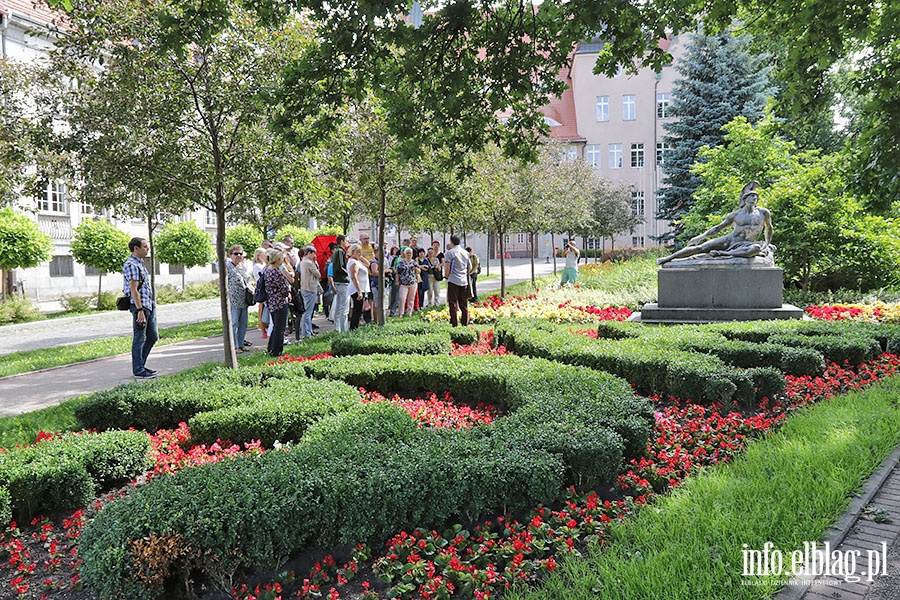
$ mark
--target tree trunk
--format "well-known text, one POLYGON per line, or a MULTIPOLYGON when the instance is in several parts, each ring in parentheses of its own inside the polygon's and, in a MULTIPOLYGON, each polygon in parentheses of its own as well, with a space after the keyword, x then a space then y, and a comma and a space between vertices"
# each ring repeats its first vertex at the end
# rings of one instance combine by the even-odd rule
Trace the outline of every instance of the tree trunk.
POLYGON ((233 369, 238 367, 235 351, 229 296, 227 290, 227 277, 225 239, 225 217, 224 200, 222 196, 221 184, 220 183, 216 193, 216 215, 217 219, 216 252, 218 264, 218 279, 220 295, 220 307, 223 335, 223 345, 225 365, 233 369))
POLYGON ((100 311, 101 309, 102 284, 102 272, 98 278, 98 288, 97 303, 96 310, 100 311))
POLYGON ((537 286, 536 285, 535 272, 535 253, 534 251, 536 239, 537 234, 535 233, 530 234, 531 245, 530 252, 531 274, 531 282, 533 287, 537 286))
POLYGON ((152 211, 148 210, 147 214, 148 236, 148 242, 151 248, 150 284, 151 288, 155 293, 156 288, 155 283, 155 264, 156 266, 155 252, 152 251, 153 247, 153 240, 154 230, 157 223, 156 215, 152 211))
POLYGON ((384 252, 384 240, 386 224, 386 192, 383 185, 381 187, 381 201, 377 227, 378 228, 377 241, 376 256, 379 262, 379 273, 377 289, 373 304, 375 308, 375 323, 380 326, 385 326, 385 313, 383 305, 384 301, 385 277, 385 272, 386 266, 384 252))
POLYGON ((553 272, 555 276, 557 272, 557 253, 555 243, 555 234, 551 232, 551 249, 553 256, 553 272))
POLYGON ((498 230, 498 238, 500 249, 500 264, 501 286, 501 299, 505 299, 505 250, 503 232, 498 230))
POLYGON ((184 291, 186 286, 185 279, 186 272, 186 268, 183 264, 182 267, 182 294, 184 291))

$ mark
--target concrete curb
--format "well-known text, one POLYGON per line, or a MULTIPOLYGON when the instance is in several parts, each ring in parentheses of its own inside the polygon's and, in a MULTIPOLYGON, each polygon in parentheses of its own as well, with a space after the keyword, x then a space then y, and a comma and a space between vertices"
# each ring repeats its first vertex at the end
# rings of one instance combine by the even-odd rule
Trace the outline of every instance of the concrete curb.
MULTIPOLYGON (((900 445, 898 445, 889 456, 885 458, 876 470, 863 485, 863 491, 852 500, 849 506, 830 529, 830 534, 821 541, 830 543, 831 548, 836 548, 842 543, 856 523, 861 513, 874 497, 891 474, 894 468, 900 461, 900 445)), ((818 575, 812 574, 794 578, 797 582, 784 588, 774 596, 774 600, 800 600, 809 589, 812 582, 818 575)))

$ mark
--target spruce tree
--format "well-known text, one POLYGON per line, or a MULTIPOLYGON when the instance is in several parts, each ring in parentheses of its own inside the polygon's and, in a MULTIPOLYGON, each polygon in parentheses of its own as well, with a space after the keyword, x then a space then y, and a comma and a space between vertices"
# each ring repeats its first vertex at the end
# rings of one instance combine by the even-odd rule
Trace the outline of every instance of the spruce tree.
POLYGON ((674 239, 682 231, 678 221, 694 204, 693 194, 700 184, 700 178, 690 172, 690 167, 696 161, 699 148, 705 145, 714 147, 723 143, 724 135, 721 128, 737 116, 743 115, 752 123, 756 123, 761 117, 771 90, 768 76, 771 67, 765 65, 766 57, 750 54, 750 36, 735 36, 725 31, 712 36, 697 33, 690 36, 682 59, 675 65, 680 77, 673 84, 671 106, 677 120, 663 124, 666 131, 663 141, 668 147, 662 167, 663 179, 657 216, 670 222, 674 231, 659 237, 663 241, 674 239))

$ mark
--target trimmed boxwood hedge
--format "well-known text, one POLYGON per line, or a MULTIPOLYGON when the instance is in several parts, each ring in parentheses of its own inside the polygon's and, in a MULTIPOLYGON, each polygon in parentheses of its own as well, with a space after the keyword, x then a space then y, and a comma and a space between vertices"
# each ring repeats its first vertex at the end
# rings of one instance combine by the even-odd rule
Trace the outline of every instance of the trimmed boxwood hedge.
MULTIPOLYGON (((309 376, 342 380, 353 386, 406 395, 448 391, 460 402, 491 404, 510 412, 521 410, 523 406, 539 407, 545 414, 539 420, 548 421, 563 415, 554 415, 554 411, 567 411, 612 429, 624 439, 627 456, 636 456, 644 449, 652 422, 652 414, 646 400, 636 397, 628 384, 617 377, 551 361, 513 356, 455 356, 437 360, 433 357, 393 355, 375 355, 366 357, 348 357, 301 363, 309 376)), ((517 419, 515 412, 506 419, 517 419)))
POLYGON ((259 440, 265 448, 271 448, 276 441, 284 442, 299 440, 310 425, 327 415, 344 411, 360 403, 360 393, 355 389, 338 381, 322 381, 296 378, 280 380, 277 384, 257 388, 258 399, 243 404, 195 414, 189 421, 192 443, 210 444, 220 439, 238 443, 259 440))
MULTIPOLYGON (((666 344, 650 336, 595 340, 587 337, 570 333, 571 326, 561 327, 545 322, 532 320, 500 321, 495 329, 495 340, 517 354, 540 357, 568 364, 584 366, 618 375, 631 383, 639 393, 669 395, 701 402, 728 402, 751 403, 757 397, 752 370, 741 370, 728 365, 717 357, 681 350, 671 340, 666 344)), ((677 328, 668 328, 669 333, 678 333, 677 328)))
POLYGON ((466 345, 475 344, 478 340, 478 330, 466 327, 452 327, 446 324, 433 324, 415 320, 397 323, 389 323, 382 327, 364 327, 334 338, 331 343, 331 352, 336 356, 367 354, 449 354, 451 350, 451 343, 466 345))
POLYGON ((206 581, 226 588, 237 569, 275 568, 285 556, 308 547, 366 540, 379 542, 400 528, 439 526, 451 519, 474 519, 486 513, 520 510, 554 498, 567 482, 611 481, 623 457, 635 455, 645 447, 653 420, 651 404, 635 396, 627 383, 608 374, 542 360, 517 357, 471 356, 445 357, 378 355, 346 357, 301 363, 295 367, 317 377, 340 379, 352 385, 408 393, 449 390, 463 400, 491 402, 513 412, 490 425, 464 430, 417 429, 411 417, 391 403, 360 404, 312 424, 294 448, 189 469, 153 481, 104 509, 85 529, 80 545, 83 578, 101 595, 134 598, 174 597, 187 581, 206 581), (140 541, 166 535, 176 548, 162 556, 144 556, 140 541))
POLYGON ((280 384, 282 380, 304 379, 303 372, 288 365, 279 365, 274 367, 258 366, 234 370, 221 367, 192 370, 153 381, 127 384, 89 395, 75 410, 75 417, 84 428, 100 430, 136 428, 151 432, 161 429, 177 427, 180 422, 188 422, 195 414, 252 403, 269 396, 268 387, 280 384))
POLYGON ((57 439, 43 441, 29 447, 16 449, 0 454, 0 487, 5 492, 6 502, 0 499, 0 516, 12 509, 20 520, 39 513, 84 506, 94 499, 100 490, 129 480, 145 472, 151 466, 149 437, 144 432, 130 431, 113 431, 97 434, 69 434, 57 439))

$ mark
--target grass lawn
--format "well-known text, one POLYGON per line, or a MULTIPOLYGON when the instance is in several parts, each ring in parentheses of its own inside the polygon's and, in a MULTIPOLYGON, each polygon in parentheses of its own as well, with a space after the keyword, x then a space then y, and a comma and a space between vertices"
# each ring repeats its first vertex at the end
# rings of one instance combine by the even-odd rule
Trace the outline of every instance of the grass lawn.
POLYGON ((509 594, 507 598, 516 600, 665 598, 672 600, 768 598, 780 588, 774 577, 757 585, 742 585, 743 575, 742 544, 757 550, 770 541, 788 557, 806 541, 817 541, 845 509, 853 495, 900 440, 900 377, 893 377, 862 391, 853 392, 810 407, 791 417, 779 431, 755 442, 733 463, 713 468, 688 480, 682 487, 640 511, 637 517, 613 528, 608 549, 594 549, 586 558, 566 558, 542 586, 509 594))

